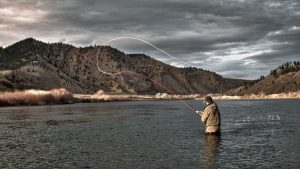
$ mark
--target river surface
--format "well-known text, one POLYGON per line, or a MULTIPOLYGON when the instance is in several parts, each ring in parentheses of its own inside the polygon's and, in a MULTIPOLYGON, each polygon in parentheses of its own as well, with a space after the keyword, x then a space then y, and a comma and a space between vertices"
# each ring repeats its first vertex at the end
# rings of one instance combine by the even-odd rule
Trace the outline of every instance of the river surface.
MULTIPOLYGON (((280 100, 228 101, 217 101, 222 116, 221 137, 209 136, 204 135, 204 127, 196 113, 192 112, 179 101, 140 101, 96 103, 88 103, 69 105, 59 105, 24 107, 10 107, 0 108, 0 168, 114 168, 124 169, 147 168, 182 168, 186 169, 195 168, 300 168, 300 100, 280 100)), ((196 109, 203 109, 203 103, 192 100, 187 102, 196 109)))

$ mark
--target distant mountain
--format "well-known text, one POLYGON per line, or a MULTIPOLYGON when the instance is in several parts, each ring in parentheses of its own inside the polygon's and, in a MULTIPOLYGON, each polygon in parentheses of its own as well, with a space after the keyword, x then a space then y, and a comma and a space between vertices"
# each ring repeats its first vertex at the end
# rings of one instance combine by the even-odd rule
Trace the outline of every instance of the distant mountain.
POLYGON ((299 91, 300 89, 300 63, 299 61, 295 62, 288 62, 271 71, 270 75, 266 77, 262 77, 255 83, 251 85, 252 84, 246 84, 237 88, 233 89, 230 90, 226 92, 229 95, 234 95, 257 94, 261 94, 259 93, 267 94, 271 94, 284 93, 294 91, 299 91))
POLYGON ((72 92, 77 93, 94 93, 99 90, 103 90, 109 93, 154 94, 158 92, 168 92, 150 81, 134 75, 124 74, 113 76, 103 74, 96 68, 96 56, 98 49, 100 49, 99 58, 100 67, 104 70, 110 72, 116 72, 126 69, 142 74, 160 83, 168 88, 175 93, 182 94, 200 93, 204 94, 211 93, 222 93, 232 88, 251 83, 252 81, 225 78, 213 72, 197 68, 179 68, 163 63, 143 54, 127 54, 109 46, 94 46, 79 48, 67 44, 59 43, 45 43, 29 37, 6 48, 0 48, 0 90, 5 90, 26 89, 30 88, 47 90, 54 88, 63 87, 72 92))

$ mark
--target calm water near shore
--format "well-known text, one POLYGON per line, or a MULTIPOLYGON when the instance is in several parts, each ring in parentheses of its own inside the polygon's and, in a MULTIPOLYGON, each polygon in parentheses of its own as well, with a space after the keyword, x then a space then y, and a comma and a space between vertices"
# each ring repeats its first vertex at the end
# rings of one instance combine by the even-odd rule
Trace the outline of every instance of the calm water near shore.
MULTIPOLYGON (((173 168, 295 168, 300 168, 300 100, 231 100, 217 101, 221 112, 222 120, 222 137, 205 136, 203 125, 196 114, 192 112, 179 101, 143 101, 121 102, 91 103, 68 105, 35 106, 31 107, 8 107, 0 108, 0 168, 173 168)), ((191 100, 187 102, 196 109, 203 109, 202 103, 191 100)))

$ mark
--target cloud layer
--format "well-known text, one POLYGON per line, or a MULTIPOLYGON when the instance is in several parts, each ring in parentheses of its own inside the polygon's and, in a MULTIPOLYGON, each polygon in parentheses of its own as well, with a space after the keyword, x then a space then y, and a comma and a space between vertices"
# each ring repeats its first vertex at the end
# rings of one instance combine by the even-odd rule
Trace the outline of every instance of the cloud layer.
MULTIPOLYGON (((268 74, 270 70, 287 61, 300 60, 300 3, 296 0, 267 0, 263 1, 257 0, 215 0, 162 0, 158 1, 140 0, 113 1, 108 0, 0 0, 0 46, 7 46, 17 41, 28 37, 32 37, 47 42, 61 42, 68 43, 78 46, 84 46, 98 44, 100 45, 113 38, 124 36, 130 36, 142 38, 165 50, 179 59, 192 65, 216 72, 227 77, 254 79, 262 75, 268 74)), ((149 46, 133 40, 120 40, 109 44, 128 53, 145 53, 167 63, 178 66, 186 66, 158 52, 149 46)))

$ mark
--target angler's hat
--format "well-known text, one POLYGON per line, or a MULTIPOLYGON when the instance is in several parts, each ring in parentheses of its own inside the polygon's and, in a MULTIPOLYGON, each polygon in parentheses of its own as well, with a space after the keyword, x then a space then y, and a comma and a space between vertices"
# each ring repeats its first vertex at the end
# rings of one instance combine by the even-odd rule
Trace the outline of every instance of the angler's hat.
POLYGON ((204 102, 212 103, 213 101, 212 97, 208 96, 206 96, 204 102))

